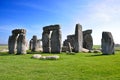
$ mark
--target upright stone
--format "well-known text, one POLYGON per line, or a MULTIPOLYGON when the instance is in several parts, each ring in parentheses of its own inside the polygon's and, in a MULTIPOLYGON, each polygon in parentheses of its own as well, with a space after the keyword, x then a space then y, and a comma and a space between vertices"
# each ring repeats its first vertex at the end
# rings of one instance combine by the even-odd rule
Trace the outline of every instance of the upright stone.
POLYGON ((70 42, 68 42, 68 50, 71 54, 72 52, 72 48, 70 42))
POLYGON ((32 43, 33 47, 32 50, 33 52, 38 50, 37 41, 37 36, 34 35, 32 39, 33 41, 33 45, 32 43))
POLYGON ((50 34, 49 36, 50 32, 51 31, 45 30, 44 30, 42 34, 42 42, 43 52, 46 53, 50 53, 51 52, 50 41, 50 34))
POLYGON ((93 44, 93 39, 91 35, 92 31, 93 30, 85 30, 87 31, 83 31, 83 48, 90 50, 92 50, 93 44))
POLYGON ((41 48, 41 42, 40 44, 41 40, 39 40, 41 39, 37 40, 37 47, 40 48, 41 48))
POLYGON ((23 34, 21 33, 18 38, 17 43, 17 54, 26 54, 26 39, 25 34, 23 34))
POLYGON ((70 42, 71 47, 73 48, 72 51, 75 51, 75 35, 68 35, 67 37, 67 41, 70 42))
POLYGON ((16 51, 17 48, 17 54, 26 54, 27 44, 25 37, 26 31, 25 29, 16 29, 12 30, 12 36, 9 36, 8 43, 9 52, 10 54, 14 53, 15 55, 16 51))
POLYGON ((32 38, 29 42, 29 50, 32 50, 33 46, 33 42, 32 38))
POLYGON ((61 53, 61 32, 58 28, 58 30, 53 30, 52 34, 51 35, 51 52, 54 53, 61 53))
POLYGON ((83 38, 82 30, 82 26, 80 24, 76 24, 75 35, 75 52, 81 52, 82 50, 83 38))
POLYGON ((8 43, 8 47, 10 55, 11 54, 15 54, 16 53, 17 41, 17 36, 18 38, 17 34, 13 34, 12 36, 9 36, 8 43))
POLYGON ((107 54, 114 54, 115 50, 114 49, 114 42, 113 37, 111 33, 112 32, 103 32, 102 34, 102 38, 101 42, 102 42, 101 46, 102 50, 102 53, 106 55, 107 54))
POLYGON ((60 26, 58 25, 52 25, 44 27, 43 28, 42 40, 43 52, 47 52, 50 53, 48 52, 56 53, 60 53, 61 51, 61 35, 60 26))

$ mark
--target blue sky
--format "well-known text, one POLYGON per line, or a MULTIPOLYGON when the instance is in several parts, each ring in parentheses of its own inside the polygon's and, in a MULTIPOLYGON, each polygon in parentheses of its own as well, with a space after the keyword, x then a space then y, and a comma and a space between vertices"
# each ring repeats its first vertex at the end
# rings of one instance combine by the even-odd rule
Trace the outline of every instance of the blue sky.
POLYGON ((60 24, 61 26, 62 34, 62 38, 63 40, 66 39, 66 36, 75 33, 75 26, 78 22, 79 23, 82 25, 83 30, 92 29, 93 31, 92 35, 94 44, 101 44, 101 40, 102 34, 103 31, 107 31, 112 32, 112 33, 115 43, 119 43, 120 45, 120 32, 119 34, 120 28, 120 4, 119 6, 120 0, 0 0, 0 44, 3 43, 7 43, 9 35, 11 35, 11 30, 18 28, 23 28, 27 30, 27 38, 28 42, 32 37, 32 36, 37 34, 38 38, 42 38, 42 32, 43 32, 42 28, 45 26, 53 24, 60 24))

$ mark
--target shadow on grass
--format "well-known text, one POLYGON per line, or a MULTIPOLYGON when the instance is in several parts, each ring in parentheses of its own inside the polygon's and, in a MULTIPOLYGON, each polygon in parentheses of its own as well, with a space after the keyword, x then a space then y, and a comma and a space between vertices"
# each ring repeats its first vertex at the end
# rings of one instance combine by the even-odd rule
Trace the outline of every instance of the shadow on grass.
POLYGON ((0 52, 0 56, 7 56, 12 55, 14 54, 10 54, 7 52, 0 52))
POLYGON ((93 55, 88 55, 85 57, 91 57, 102 56, 111 56, 115 54, 107 55, 109 54, 91 54, 93 55))

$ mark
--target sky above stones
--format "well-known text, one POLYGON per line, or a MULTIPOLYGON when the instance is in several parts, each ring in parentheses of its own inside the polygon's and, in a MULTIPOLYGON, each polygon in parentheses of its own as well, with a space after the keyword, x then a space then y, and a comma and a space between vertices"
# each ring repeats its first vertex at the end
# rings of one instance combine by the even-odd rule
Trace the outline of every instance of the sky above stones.
POLYGON ((75 25, 79 22, 82 26, 83 31, 88 29, 92 29, 93 31, 92 35, 94 44, 101 44, 101 40, 102 34, 103 31, 107 31, 112 32, 112 33, 115 43, 120 43, 120 0, 0 0, 0 44, 9 42, 8 41, 9 34, 10 36, 11 34, 11 30, 18 28, 23 28, 27 30, 27 41, 29 41, 32 37, 33 35, 37 35, 38 38, 41 39, 43 30, 41 29, 45 26, 47 26, 53 24, 59 24, 61 25, 62 35, 62 40, 66 39, 66 36, 75 33, 75 25))

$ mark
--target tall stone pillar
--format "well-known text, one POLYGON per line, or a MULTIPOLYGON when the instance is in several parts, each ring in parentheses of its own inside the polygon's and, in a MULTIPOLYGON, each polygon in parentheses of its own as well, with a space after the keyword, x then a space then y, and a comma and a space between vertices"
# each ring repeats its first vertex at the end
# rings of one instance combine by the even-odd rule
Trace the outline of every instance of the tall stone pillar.
POLYGON ((18 35, 16 34, 11 35, 13 36, 9 36, 8 43, 8 47, 10 55, 11 54, 15 54, 16 53, 17 41, 18 35))
POLYGON ((37 51, 38 50, 37 41, 37 36, 33 36, 32 40, 33 40, 32 44, 33 43, 32 47, 33 45, 32 51, 37 51))
POLYGON ((113 37, 111 33, 112 32, 103 32, 102 35, 102 40, 101 38, 102 45, 101 43, 102 53, 105 54, 114 54, 115 53, 114 46, 115 46, 114 43, 113 37))
POLYGON ((33 46, 33 42, 32 38, 29 42, 29 50, 32 50, 33 46))
POLYGON ((19 34, 19 36, 17 42, 17 54, 26 54, 26 39, 25 34, 21 34, 23 33, 19 34))
POLYGON ((61 53, 61 33, 60 29, 55 29, 57 30, 53 30, 51 37, 51 52, 54 53, 61 53))
POLYGON ((82 50, 83 38, 82 30, 82 26, 80 24, 76 24, 75 35, 75 52, 81 52, 82 50))
POLYGON ((51 52, 50 41, 50 34, 49 36, 50 32, 51 31, 46 31, 44 30, 42 34, 42 42, 43 52, 46 53, 50 53, 51 52))

